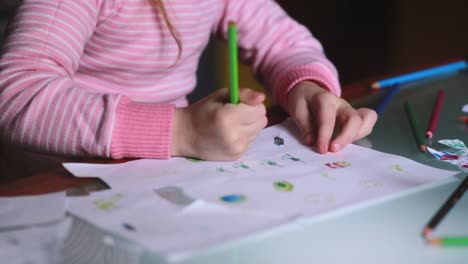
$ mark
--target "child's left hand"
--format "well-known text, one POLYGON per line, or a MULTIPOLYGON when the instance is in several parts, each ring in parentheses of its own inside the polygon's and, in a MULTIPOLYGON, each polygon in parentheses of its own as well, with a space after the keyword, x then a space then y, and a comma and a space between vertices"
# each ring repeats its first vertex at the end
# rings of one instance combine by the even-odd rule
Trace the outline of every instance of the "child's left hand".
POLYGON ((367 108, 362 108, 354 109, 348 102, 316 84, 308 81, 303 81, 294 87, 288 94, 288 108, 289 113, 299 127, 305 144, 308 145, 314 145, 319 153, 333 152, 337 152, 347 145, 364 137, 371 133, 377 118, 376 112, 367 108), (335 129, 340 129, 335 138, 331 138, 335 129))

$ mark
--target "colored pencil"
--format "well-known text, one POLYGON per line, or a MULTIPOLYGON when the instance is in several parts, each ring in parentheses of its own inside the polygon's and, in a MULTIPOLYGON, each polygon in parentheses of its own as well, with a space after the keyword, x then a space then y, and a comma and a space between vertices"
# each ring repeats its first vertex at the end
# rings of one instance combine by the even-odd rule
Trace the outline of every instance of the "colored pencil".
POLYGON ((468 116, 461 116, 457 118, 459 120, 467 124, 468 124, 468 116))
POLYGON ((433 107, 431 118, 426 131, 426 138, 431 139, 434 135, 440 114, 445 94, 443 90, 439 90, 437 94, 436 100, 433 107))
POLYGON ((436 246, 460 246, 465 247, 463 246, 468 246, 468 237, 459 236, 457 237, 441 237, 428 239, 427 242, 428 243, 431 245, 436 246))
POLYGON ((467 68, 468 66, 466 61, 460 61, 451 63, 444 65, 431 68, 402 75, 382 80, 372 83, 371 86, 372 88, 377 89, 392 86, 396 84, 401 84, 413 81, 415 81, 430 77, 446 74, 456 73, 456 72, 467 68))
POLYGON ((432 231, 448 213, 451 209, 460 199, 468 188, 468 176, 465 177, 465 178, 458 186, 445 202, 436 213, 430 220, 426 226, 423 231, 423 235, 427 237, 428 236, 432 233, 432 231))
POLYGON ((409 121, 418 145, 419 149, 424 152, 426 151, 426 147, 423 136, 419 127, 415 114, 411 105, 408 101, 406 102, 405 103, 405 107, 407 115, 409 121))
POLYGON ((232 104, 238 104, 239 100, 238 67, 238 63, 237 40, 237 30, 236 23, 231 21, 228 25, 228 43, 229 63, 229 67, 230 83, 229 87, 230 93, 230 100, 232 104))
POLYGON ((399 85, 394 85, 396 86, 392 87, 390 91, 386 93, 386 94, 384 97, 376 107, 374 110, 375 110, 378 115, 380 115, 383 111, 386 106, 397 93, 399 90, 399 85))

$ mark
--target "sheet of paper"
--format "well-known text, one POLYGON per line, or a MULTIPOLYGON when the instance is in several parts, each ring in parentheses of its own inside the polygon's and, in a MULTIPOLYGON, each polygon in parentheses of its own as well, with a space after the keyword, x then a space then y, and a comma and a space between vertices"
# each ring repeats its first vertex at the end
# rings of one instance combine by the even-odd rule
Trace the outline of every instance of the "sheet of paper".
POLYGON ((38 225, 15 229, 0 231, 0 263, 5 264, 58 264, 63 263, 62 252, 63 243, 70 229, 72 219, 64 218, 62 220, 47 224, 38 225))
POLYGON ((133 240, 149 249, 172 258, 182 255, 190 254, 196 250, 208 247, 224 241, 239 238, 243 235, 273 227, 288 222, 283 217, 271 214, 240 209, 217 205, 198 200, 186 200, 182 199, 170 189, 144 191, 132 190, 122 191, 110 190, 98 192, 86 197, 68 197, 68 204, 71 213, 96 225, 117 234, 133 240))
POLYGON ((0 228, 19 227, 24 227, 30 225, 48 223, 62 219, 65 217, 65 192, 57 192, 48 194, 27 196, 5 197, 0 198, 0 228))
POLYGON ((108 214, 97 218, 96 203, 88 199, 77 198, 75 206, 70 206, 70 211, 102 227, 125 235, 160 253, 171 255, 215 245, 222 240, 227 241, 244 235, 288 222, 293 222, 299 218, 309 218, 373 200, 387 198, 391 195, 455 175, 456 171, 441 170, 418 163, 406 158, 354 145, 350 145, 338 153, 318 154, 298 141, 297 130, 290 119, 281 124, 265 129, 255 140, 248 151, 240 160, 233 162, 212 162, 181 158, 173 158, 169 160, 139 160, 113 165, 67 163, 63 165, 76 176, 98 176, 110 185, 113 190, 105 192, 112 196, 116 193, 127 195, 139 192, 140 198, 133 197, 136 203, 119 206, 120 214, 108 214), (123 232, 122 220, 130 221, 133 230, 145 230, 142 232, 123 232), (149 205, 160 209, 149 209, 147 200, 159 200, 149 205), (229 223, 230 228, 209 229, 215 227, 222 227, 229 223))

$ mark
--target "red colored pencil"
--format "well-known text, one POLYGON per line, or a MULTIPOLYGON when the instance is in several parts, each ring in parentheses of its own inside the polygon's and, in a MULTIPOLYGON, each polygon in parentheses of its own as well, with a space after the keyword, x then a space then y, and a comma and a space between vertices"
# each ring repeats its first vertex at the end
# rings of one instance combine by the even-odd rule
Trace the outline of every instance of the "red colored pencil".
POLYGON ((441 110, 445 94, 443 90, 439 90, 437 94, 436 100, 433 108, 432 115, 425 134, 428 139, 432 138, 435 132, 435 129, 437 125, 441 110))

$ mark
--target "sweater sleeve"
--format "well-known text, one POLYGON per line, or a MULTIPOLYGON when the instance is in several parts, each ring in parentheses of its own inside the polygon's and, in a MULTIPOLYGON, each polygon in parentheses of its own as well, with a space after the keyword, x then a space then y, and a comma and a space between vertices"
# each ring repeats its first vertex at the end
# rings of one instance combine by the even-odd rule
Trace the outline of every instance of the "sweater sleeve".
POLYGON ((308 29, 291 18, 286 13, 277 3, 271 0, 226 0, 225 9, 216 29, 217 34, 227 38, 227 26, 229 21, 235 21, 238 26, 238 32, 239 56, 243 62, 251 64, 257 77, 271 92, 273 97, 283 108, 287 110, 287 93, 298 83, 305 80, 314 81, 339 96, 341 93, 337 70, 324 54, 323 48, 319 41, 310 33, 308 29))
POLYGON ((128 98, 117 94, 109 94, 94 92, 76 85, 73 81, 85 44, 101 21, 112 14, 117 0, 24 0, 9 28, 10 32, 5 43, 3 54, 0 61, 0 139, 24 146, 27 150, 66 155, 120 158, 128 157, 168 158, 174 106, 169 104, 146 104, 134 102, 128 98))

